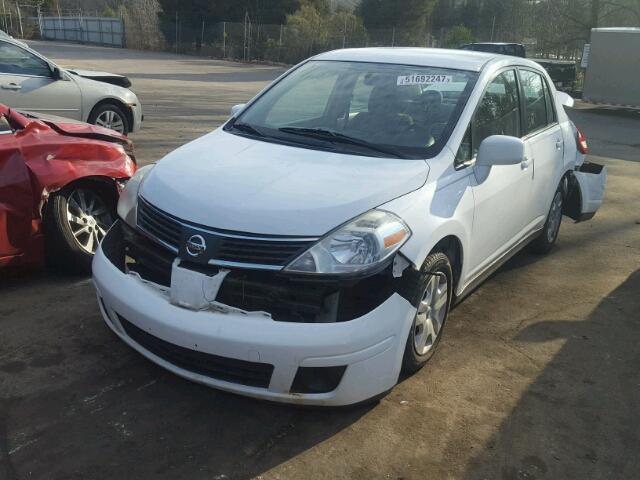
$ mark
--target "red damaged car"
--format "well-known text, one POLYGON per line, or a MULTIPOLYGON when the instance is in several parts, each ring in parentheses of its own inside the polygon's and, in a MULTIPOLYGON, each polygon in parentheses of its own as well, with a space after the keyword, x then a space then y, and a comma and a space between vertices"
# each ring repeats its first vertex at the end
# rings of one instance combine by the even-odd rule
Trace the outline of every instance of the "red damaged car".
POLYGON ((136 170, 132 144, 127 138, 111 130, 62 118, 20 113, 0 104, 0 267, 42 264, 45 259, 48 264, 68 270, 87 271, 97 246, 116 217, 116 205, 120 190, 136 170))

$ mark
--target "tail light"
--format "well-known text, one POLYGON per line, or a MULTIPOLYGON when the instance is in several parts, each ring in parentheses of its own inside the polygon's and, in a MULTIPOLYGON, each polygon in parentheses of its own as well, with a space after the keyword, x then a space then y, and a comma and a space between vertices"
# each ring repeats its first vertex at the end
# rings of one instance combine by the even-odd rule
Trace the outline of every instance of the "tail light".
POLYGON ((576 129, 577 131, 577 139, 576 137, 577 147, 579 152, 586 155, 588 152, 588 147, 586 138, 582 132, 578 129, 576 129))

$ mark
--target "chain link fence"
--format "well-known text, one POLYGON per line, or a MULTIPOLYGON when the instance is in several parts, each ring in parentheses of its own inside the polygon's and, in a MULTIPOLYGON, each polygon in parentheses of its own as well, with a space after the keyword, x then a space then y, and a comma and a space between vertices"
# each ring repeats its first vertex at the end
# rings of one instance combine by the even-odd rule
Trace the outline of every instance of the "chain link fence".
MULTIPOLYGON (((408 46, 431 47, 443 46, 447 30, 411 32, 393 27, 367 29, 352 15, 334 15, 331 21, 322 25, 310 23, 294 24, 266 24, 254 22, 247 14, 242 22, 212 22, 195 13, 176 12, 172 14, 162 13, 156 0, 131 0, 119 8, 114 17, 107 18, 96 12, 77 9, 55 9, 46 11, 36 5, 5 2, 0 15, 0 28, 17 38, 44 38, 121 46, 137 49, 159 50, 191 55, 246 61, 254 61, 293 64, 320 52, 342 48, 376 46, 408 46), (86 19, 94 17, 90 26, 86 19), (85 35, 83 31, 91 31, 93 35, 85 35)), ((574 45, 564 45, 556 52, 549 52, 542 41, 536 44, 527 42, 527 55, 532 56, 550 56, 554 58, 577 59, 582 46, 577 40, 574 45)))
MULTIPOLYGON (((254 24, 249 21, 241 22, 225 22, 209 23, 203 20, 192 19, 184 16, 176 15, 174 21, 165 21, 162 25, 167 50, 177 53, 247 61, 259 61, 292 64, 321 52, 335 49, 374 46, 395 46, 402 45, 397 38, 395 28, 366 30, 346 24, 330 30, 319 31, 282 24, 254 24)), ((433 46, 435 42, 431 36, 427 36, 421 41, 405 44, 415 46, 433 46)))

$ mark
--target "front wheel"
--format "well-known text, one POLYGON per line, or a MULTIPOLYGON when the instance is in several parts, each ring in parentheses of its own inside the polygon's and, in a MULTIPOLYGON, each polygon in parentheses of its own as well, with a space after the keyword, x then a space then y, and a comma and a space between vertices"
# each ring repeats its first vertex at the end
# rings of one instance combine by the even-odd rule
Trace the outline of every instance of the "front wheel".
POLYGON ((411 373, 421 369, 433 355, 440 340, 442 333, 450 308, 453 290, 452 275, 452 268, 448 258, 444 253, 436 252, 428 256, 423 265, 418 287, 419 291, 419 302, 412 326, 407 339, 403 361, 403 370, 411 373))
POLYGON ((44 220, 45 226, 47 260, 49 265, 62 270, 80 272, 88 272, 95 252, 115 218, 115 206, 107 191, 96 186, 80 185, 63 190, 53 195, 49 199, 44 220))
POLYGON ((531 243, 532 249, 535 253, 544 254, 549 253, 554 246, 557 239, 562 219, 562 214, 564 197, 563 192, 562 182, 556 191, 544 226, 539 236, 531 243))
POLYGON ((92 124, 113 130, 126 136, 131 130, 128 117, 120 106, 113 103, 105 103, 94 108, 89 117, 88 123, 92 124))

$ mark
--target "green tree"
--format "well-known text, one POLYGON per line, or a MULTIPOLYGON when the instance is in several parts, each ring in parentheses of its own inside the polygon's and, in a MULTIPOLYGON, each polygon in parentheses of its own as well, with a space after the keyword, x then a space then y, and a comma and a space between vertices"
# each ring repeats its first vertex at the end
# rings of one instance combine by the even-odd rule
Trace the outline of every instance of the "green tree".
POLYGON ((376 28, 395 29, 395 45, 406 45, 425 46, 429 44, 428 37, 431 33, 432 14, 439 0, 362 0, 357 10, 367 29, 376 28))
POLYGON ((450 48, 457 48, 464 44, 472 43, 474 39, 472 33, 470 29, 462 25, 458 25, 449 30, 446 35, 444 43, 445 47, 450 48))

